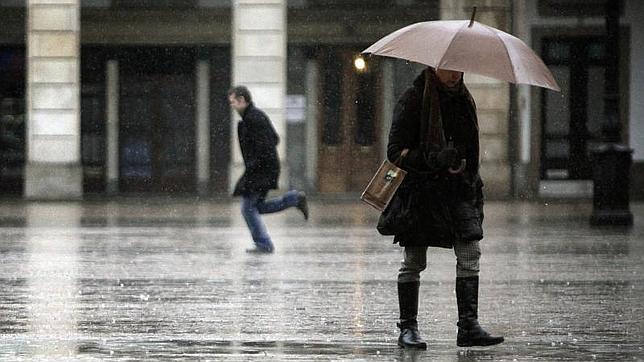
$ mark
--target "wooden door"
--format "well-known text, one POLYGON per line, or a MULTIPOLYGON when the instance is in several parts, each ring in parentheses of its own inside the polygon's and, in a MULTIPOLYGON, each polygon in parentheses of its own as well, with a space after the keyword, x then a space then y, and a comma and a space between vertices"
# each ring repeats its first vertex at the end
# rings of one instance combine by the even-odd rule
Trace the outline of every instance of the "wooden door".
POLYGON ((327 193, 357 192, 362 191, 376 170, 381 160, 380 147, 383 138, 380 133, 382 121, 381 113, 382 105, 380 81, 380 73, 375 59, 369 59, 366 64, 366 68, 362 70, 356 68, 354 61, 358 51, 328 50, 322 58, 321 94, 322 98, 319 123, 319 148, 318 179, 320 192, 327 193))
POLYGON ((120 151, 120 190, 142 192, 148 191, 161 192, 194 191, 195 161, 193 95, 193 83, 191 75, 146 75, 124 79, 121 91, 121 107, 119 145, 120 151))

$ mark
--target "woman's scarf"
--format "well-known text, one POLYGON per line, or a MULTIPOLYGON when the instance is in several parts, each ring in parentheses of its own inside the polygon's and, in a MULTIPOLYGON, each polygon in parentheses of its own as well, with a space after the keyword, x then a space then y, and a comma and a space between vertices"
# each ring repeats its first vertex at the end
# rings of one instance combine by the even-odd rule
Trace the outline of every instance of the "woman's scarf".
POLYGON ((441 113, 439 87, 443 87, 446 92, 453 93, 453 96, 463 96, 467 99, 470 106, 468 110, 469 115, 473 120, 478 128, 475 106, 473 99, 467 88, 461 79, 458 85, 453 90, 445 87, 441 84, 433 68, 429 67, 424 72, 425 76, 425 80, 422 100, 421 117, 421 147, 425 152, 426 155, 433 151, 440 151, 447 146, 441 113))

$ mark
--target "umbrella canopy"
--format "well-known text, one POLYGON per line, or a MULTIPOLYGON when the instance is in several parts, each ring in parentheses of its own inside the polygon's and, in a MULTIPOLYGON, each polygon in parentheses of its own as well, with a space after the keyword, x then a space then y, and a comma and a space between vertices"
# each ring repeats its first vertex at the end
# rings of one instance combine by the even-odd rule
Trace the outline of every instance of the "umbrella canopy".
POLYGON ((551 73, 540 58, 521 40, 505 32, 472 20, 460 21, 432 21, 416 23, 398 30, 384 37, 362 52, 366 53, 403 59, 424 64, 436 68, 478 74, 514 83, 534 85, 560 91, 560 89, 551 73))

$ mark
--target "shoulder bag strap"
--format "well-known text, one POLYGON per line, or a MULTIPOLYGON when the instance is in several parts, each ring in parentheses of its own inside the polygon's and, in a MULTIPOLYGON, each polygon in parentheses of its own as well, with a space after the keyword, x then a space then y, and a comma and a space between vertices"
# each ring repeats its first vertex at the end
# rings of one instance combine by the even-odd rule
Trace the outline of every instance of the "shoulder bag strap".
POLYGON ((400 165, 403 160, 407 155, 409 151, 409 149, 403 149, 401 153, 397 159, 395 160, 394 165, 400 167, 400 165))

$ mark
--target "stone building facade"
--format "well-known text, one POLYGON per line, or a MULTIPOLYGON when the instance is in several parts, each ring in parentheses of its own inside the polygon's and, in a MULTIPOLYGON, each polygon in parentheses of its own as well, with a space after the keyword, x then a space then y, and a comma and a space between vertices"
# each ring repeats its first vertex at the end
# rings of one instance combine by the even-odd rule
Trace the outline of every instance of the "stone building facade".
MULTIPOLYGON (((473 5, 478 6, 477 20, 521 37, 550 65, 564 90, 561 94, 525 86, 517 86, 470 74, 465 79, 478 105, 481 136, 481 172, 491 198, 589 197, 592 186, 588 172, 592 165, 584 153, 595 141, 602 99, 602 1, 590 1, 579 12, 579 0, 472 1, 362 0, 169 0, 165 1, 79 0, 0 0, 0 19, 5 25, 0 35, 0 99, 4 133, 23 142, 17 147, 3 147, 0 166, 0 194, 22 195, 29 199, 78 199, 88 194, 179 193, 226 196, 243 167, 235 136, 237 116, 228 110, 225 91, 233 84, 245 84, 251 89, 258 105, 268 113, 282 139, 279 150, 283 163, 283 188, 296 187, 326 195, 355 194, 363 188, 384 155, 388 126, 395 101, 423 67, 396 60, 364 57, 365 67, 356 67, 360 51, 385 34, 413 22, 442 19, 468 19, 473 5)), ((622 12, 622 113, 624 142, 634 149, 633 194, 640 197, 644 184, 644 107, 636 96, 644 83, 641 64, 644 32, 637 18, 644 10, 637 0, 625 0, 622 12)))

